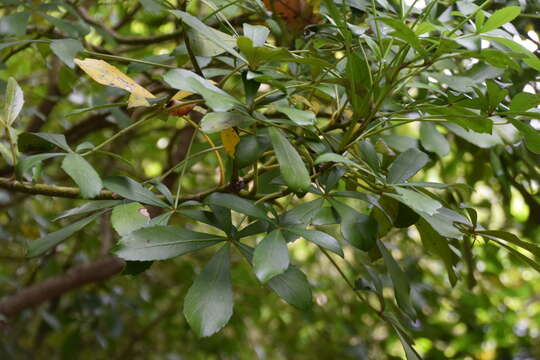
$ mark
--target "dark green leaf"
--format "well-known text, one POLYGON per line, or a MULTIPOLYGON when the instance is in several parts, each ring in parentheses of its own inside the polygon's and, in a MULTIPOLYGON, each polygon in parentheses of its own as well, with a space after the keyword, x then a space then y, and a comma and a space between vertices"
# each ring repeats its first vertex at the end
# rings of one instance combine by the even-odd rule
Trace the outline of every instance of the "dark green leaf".
MULTIPOLYGON (((303 310, 308 310, 312 305, 312 292, 308 281, 304 273, 293 265, 289 265, 288 269, 283 273, 275 276, 268 281, 267 285, 289 304, 303 310)), ((238 248, 244 257, 252 264, 253 252, 252 248, 244 244, 239 243, 238 248)))
POLYGON ((420 126, 420 139, 423 147, 428 151, 436 153, 438 156, 443 157, 450 152, 450 146, 446 138, 442 134, 437 131, 436 126, 429 122, 422 122, 420 126))
POLYGON ((111 208, 123 202, 122 200, 98 200, 96 201, 91 201, 84 204, 80 206, 66 211, 61 214, 53 219, 54 222, 60 219, 72 216, 81 214, 95 211, 107 208, 111 208))
POLYGON ((55 232, 47 234, 46 236, 28 243, 28 251, 27 256, 32 257, 40 255, 44 253, 48 250, 59 244, 66 239, 87 225, 99 216, 101 215, 101 213, 97 213, 91 215, 88 217, 71 224, 55 232))
POLYGON ((490 239, 497 238, 511 243, 519 247, 528 251, 540 259, 540 246, 534 243, 524 241, 520 239, 515 235, 511 233, 505 231, 491 230, 483 230, 475 232, 480 235, 484 236, 490 239))
POLYGON ((49 21, 52 25, 68 35, 73 38, 82 38, 88 34, 90 30, 87 26, 80 23, 71 22, 60 18, 54 17, 44 13, 39 14, 49 21))
POLYGON ((434 215, 442 206, 441 203, 417 191, 397 186, 394 186, 395 189, 399 196, 392 194, 385 194, 399 201, 418 212, 426 213, 430 215, 434 215))
POLYGON ((28 23, 29 18, 31 14, 31 11, 22 11, 7 15, 3 14, 3 16, 0 22, 0 33, 9 34, 19 37, 26 35, 26 30, 28 23))
POLYGON ((89 163, 81 156, 75 153, 71 153, 66 155, 62 163, 62 168, 75 182, 80 187, 81 195, 85 198, 93 198, 99 194, 103 186, 100 176, 89 163))
POLYGON ((230 269, 230 255, 229 246, 227 243, 216 253, 202 271, 196 278, 193 284, 190 288, 184 300, 184 307, 183 312, 187 321, 198 336, 203 337, 211 336, 226 325, 233 313, 233 298, 230 269))
POLYGON ((416 312, 412 304, 410 296, 410 289, 409 278, 392 256, 381 241, 377 241, 378 247, 382 255, 394 287, 395 295, 398 305, 411 319, 416 318, 416 312))
POLYGON ((391 27, 396 31, 390 34, 403 40, 410 45, 421 54, 425 56, 426 52, 419 39, 417 36, 409 27, 399 20, 387 18, 383 18, 382 21, 391 27))
POLYGON ((340 229, 343 236, 350 244, 364 251, 369 251, 376 242, 378 230, 378 223, 371 217, 360 213, 345 204, 335 200, 330 200, 331 205, 339 215, 341 219, 341 224, 340 229))
POLYGON ((528 149, 532 152, 537 153, 535 154, 540 154, 540 131, 534 128, 521 120, 517 120, 513 118, 509 117, 508 119, 520 132, 524 138, 528 149))
POLYGON ((191 231, 186 229, 174 226, 159 226, 145 227, 130 233, 121 238, 114 252, 118 256, 126 260, 139 261, 162 260, 171 258, 208 247, 225 240, 225 238, 215 235, 191 231))
POLYGON ((201 95, 209 106, 215 111, 220 112, 224 112, 229 110, 236 106, 241 105, 239 101, 221 89, 212 84, 207 80, 192 72, 182 69, 174 69, 163 75, 163 79, 171 86, 176 89, 196 93, 201 95))
POLYGON ((333 153, 325 153, 319 156, 318 156, 314 163, 316 165, 322 163, 329 162, 333 162, 346 164, 355 167, 360 167, 360 165, 359 165, 353 161, 341 155, 333 153))
POLYGON ((140 274, 144 272, 150 268, 154 262, 152 261, 126 261, 126 264, 122 272, 122 275, 128 275, 135 276, 140 274))
POLYGON ((394 226, 398 228, 407 228, 415 223, 419 220, 420 216, 408 206, 399 201, 397 214, 394 220, 394 226))
POLYGON ((137 182, 127 177, 121 176, 113 176, 103 179, 104 187, 121 196, 127 199, 164 208, 168 208, 169 206, 148 189, 137 182))
POLYGON ((79 40, 71 39, 60 39, 56 40, 52 40, 51 45, 50 44, 51 49, 60 59, 63 62, 69 67, 73 69, 75 66, 74 59, 78 53, 84 51, 84 48, 79 40))
POLYGON ((343 251, 338 241, 333 237, 324 232, 316 230, 306 230, 302 229, 286 228, 287 231, 291 232, 300 236, 307 240, 312 242, 320 246, 333 252, 342 257, 344 257, 343 251))
POLYGON ((64 153, 48 153, 46 154, 41 154, 29 156, 24 158, 17 163, 16 170, 17 176, 20 178, 26 177, 32 169, 43 161, 50 158, 62 156, 67 155, 64 153))
POLYGON ((285 225, 302 224, 308 225, 313 217, 319 210, 322 206, 325 201, 321 198, 299 205, 288 211, 280 216, 280 223, 285 225))
POLYGON ((67 152, 72 152, 72 151, 68 144, 67 144, 65 136, 63 134, 41 133, 30 133, 50 143, 55 145, 64 150, 67 152))
POLYGON ((246 61, 228 42, 223 40, 226 34, 221 35, 222 33, 206 25, 197 18, 185 12, 177 10, 171 10, 169 11, 179 18, 185 23, 202 35, 207 40, 211 42, 215 45, 222 48, 226 51, 243 61, 246 62, 246 61))
POLYGON ((308 191, 311 181, 308 171, 302 159, 294 147, 290 143, 280 129, 276 128, 269 128, 268 131, 279 163, 282 176, 286 184, 294 191, 308 191))
POLYGON ((289 257, 286 243, 280 230, 274 230, 265 237, 257 246, 254 252, 253 261, 254 270, 257 277, 261 282, 265 283, 273 277, 286 271, 289 266, 289 257))
POLYGON ((458 280, 453 267, 456 264, 457 256, 450 248, 448 240, 435 231, 426 221, 422 219, 416 225, 417 228, 420 234, 421 240, 427 251, 441 258, 445 265, 448 275, 450 283, 454 286, 458 280))
POLYGON ((236 112, 212 112, 205 115, 201 121, 201 130, 206 133, 212 133, 219 132, 226 129, 237 126, 247 123, 253 122, 252 118, 246 115, 236 112))
POLYGON ((266 214, 266 212, 256 205, 251 201, 240 197, 235 195, 223 193, 214 193, 205 198, 205 203, 211 205, 216 205, 224 207, 246 215, 260 219, 272 221, 266 214))
POLYGON ((429 161, 429 157, 424 153, 414 148, 411 148, 400 154, 389 167, 389 172, 387 178, 388 183, 393 184, 402 183, 406 181, 424 167, 429 161))
POLYGON ((273 109, 284 114, 292 121, 296 124, 300 126, 306 126, 313 125, 316 120, 315 114, 310 111, 306 111, 284 106, 274 106, 273 109))

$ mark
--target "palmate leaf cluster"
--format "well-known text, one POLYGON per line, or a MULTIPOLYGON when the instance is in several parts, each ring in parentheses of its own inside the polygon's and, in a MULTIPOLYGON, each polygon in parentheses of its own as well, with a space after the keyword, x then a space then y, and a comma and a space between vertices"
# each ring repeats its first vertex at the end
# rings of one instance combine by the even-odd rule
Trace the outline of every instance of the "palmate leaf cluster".
MULTIPOLYGON (((152 264, 192 253, 208 254, 188 289, 183 289, 183 313, 194 334, 204 338, 222 330, 242 303, 234 305, 236 294, 249 289, 235 287, 235 269, 244 261, 243 271, 307 315, 313 308, 319 280, 303 269, 303 261, 291 255, 290 248, 305 240, 327 270, 337 273, 335 281, 345 283, 355 300, 399 339, 407 359, 422 358, 413 344, 418 328, 429 321, 423 309, 417 279, 411 279, 404 253, 412 244, 419 256, 439 264, 446 289, 463 286, 471 291, 477 286, 476 261, 483 248, 500 249, 525 266, 540 272, 540 248, 534 241, 534 214, 526 221, 527 238, 521 238, 512 226, 491 227, 484 210, 473 205, 479 181, 499 184, 492 200, 506 204, 517 190, 532 211, 539 208, 537 197, 540 145, 538 95, 522 90, 540 71, 539 57, 517 41, 522 34, 515 26, 523 9, 517 3, 489 9, 488 3, 428 1, 421 8, 397 1, 323 1, 309 8, 316 14, 300 31, 259 1, 211 2, 175 6, 166 1, 140 1, 146 12, 172 20, 181 31, 180 46, 140 57, 135 49, 129 56, 107 54, 100 39, 114 41, 114 37, 71 4, 16 5, 16 10, 2 19, 2 30, 12 37, 0 47, 8 52, 23 46, 38 47, 39 51, 62 62, 63 84, 89 100, 68 115, 77 116, 110 111, 120 130, 107 137, 71 141, 65 131, 25 131, 17 119, 31 94, 29 82, 14 76, 7 81, 1 123, 7 138, 0 146, 7 166, 13 166, 16 182, 77 186, 86 202, 66 210, 56 218, 63 226, 26 243, 28 258, 46 258, 71 242, 81 230, 97 219, 109 219, 117 240, 111 252, 126 261, 126 270, 138 281, 152 264), (142 165, 117 143, 130 141, 136 129, 154 129, 164 123, 195 128, 184 157, 151 175, 138 172, 142 165), (52 37, 34 39, 18 19, 31 16, 59 29, 52 37), (181 116, 171 115, 170 99, 190 108, 181 116), (200 184, 189 177, 202 168, 209 169, 200 184), (458 167, 467 167, 466 176, 456 176, 458 167), (56 173, 53 182, 46 169, 56 167, 56 173), (476 157, 466 165, 465 152, 476 157), (179 181, 166 182, 172 173, 179 181)), ((155 139, 148 134, 132 141, 137 145, 155 139)))

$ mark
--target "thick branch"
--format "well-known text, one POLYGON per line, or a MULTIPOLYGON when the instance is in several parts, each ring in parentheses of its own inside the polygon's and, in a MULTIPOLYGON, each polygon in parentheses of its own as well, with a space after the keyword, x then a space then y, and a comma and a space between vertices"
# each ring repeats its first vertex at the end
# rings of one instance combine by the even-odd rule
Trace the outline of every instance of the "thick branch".
MULTIPOLYGON (((45 184, 36 184, 3 178, 0 177, 0 188, 10 191, 36 195, 41 195, 66 198, 76 198, 83 199, 80 193, 80 189, 75 187, 58 186, 45 184)), ((221 191, 226 190, 226 185, 211 189, 195 194, 187 195, 181 198, 180 202, 191 200, 201 200, 212 192, 221 191)), ((123 199, 122 197, 108 190, 103 190, 95 197, 91 200, 102 200, 123 199)))
MULTIPOLYGON (((0 178, 0 188, 16 192, 38 195, 42 195, 69 198, 82 198, 80 194, 80 189, 75 187, 56 186, 45 184, 34 184, 27 182, 23 182, 4 178, 0 178)), ((116 199, 122 198, 109 191, 103 190, 98 196, 94 198, 95 200, 116 199)))
POLYGON ((50 278, 42 282, 21 290, 0 302, 0 313, 6 317, 14 316, 24 310, 38 305, 54 298, 58 297, 67 292, 81 287, 87 284, 103 281, 119 273, 124 267, 124 261, 115 257, 110 256, 89 264, 80 265, 72 268, 64 274, 50 278))

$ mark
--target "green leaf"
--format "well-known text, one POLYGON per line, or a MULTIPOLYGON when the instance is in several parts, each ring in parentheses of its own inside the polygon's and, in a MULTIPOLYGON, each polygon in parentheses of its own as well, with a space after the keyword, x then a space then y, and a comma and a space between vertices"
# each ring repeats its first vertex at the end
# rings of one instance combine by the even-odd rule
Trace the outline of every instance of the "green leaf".
POLYGON ((453 223, 459 223, 464 224, 471 225, 470 221, 466 218, 458 213, 442 206, 436 213, 432 215, 419 211, 418 210, 419 215, 429 223, 438 233, 444 237, 452 238, 457 239, 462 239, 463 234, 453 223))
POLYGON ((214 111, 221 112, 225 112, 238 105, 242 105, 241 102, 224 91, 198 75, 190 71, 182 69, 174 69, 163 75, 163 79, 171 86, 176 89, 199 94, 203 97, 206 102, 214 111))
POLYGON ((397 196, 393 194, 385 194, 399 201, 413 209, 418 212, 423 212, 433 216, 442 206, 441 203, 419 192, 412 190, 396 186, 397 187, 393 187, 400 196, 397 196))
POLYGON ((268 281, 267 285, 289 304, 303 310, 308 310, 312 305, 312 294, 310 285, 304 273, 293 265, 290 265, 284 273, 277 275, 268 281))
POLYGON ((254 252, 253 259, 254 270, 257 277, 261 282, 265 283, 273 277, 286 271, 289 266, 289 257, 286 242, 280 230, 274 230, 265 237, 257 246, 254 252))
POLYGON ((520 13, 522 9, 518 6, 508 6, 510 7, 505 7, 498 10, 493 13, 488 19, 478 32, 481 33, 490 32, 488 31, 494 30, 507 23, 513 21, 520 13))
POLYGON ((222 48, 234 56, 243 61, 247 62, 230 44, 230 43, 222 39, 228 35, 221 33, 226 36, 216 35, 218 31, 208 26, 202 22, 197 18, 185 12, 177 10, 171 10, 169 11, 179 18, 186 24, 198 32, 209 41, 215 45, 222 48))
POLYGON ((148 225, 150 221, 147 211, 141 203, 133 202, 131 203, 118 205, 113 208, 111 216, 111 222, 113 227, 120 236, 123 236, 148 225))
POLYGON ((75 67, 74 59, 78 53, 84 51, 84 48, 79 40, 71 39, 60 39, 56 40, 52 40, 50 46, 55 55, 59 57, 61 61, 65 63, 70 68, 74 69, 75 67))
POLYGON ((506 249, 514 256, 524 262, 528 265, 533 268, 538 272, 540 273, 540 263, 524 255, 515 249, 506 244, 499 241, 495 239, 490 239, 500 246, 505 248, 506 249))
POLYGON ((415 225, 419 233, 423 244, 427 251, 441 258, 445 265, 448 275, 450 283, 454 286, 458 280, 453 267, 456 263, 457 256, 450 248, 448 240, 435 231, 426 221, 422 219, 415 225))
POLYGON ((493 147, 497 145, 502 145, 503 143, 500 137, 496 134, 480 133, 470 130, 467 130, 460 126, 455 124, 447 123, 443 125, 457 135, 462 138, 466 140, 472 144, 481 148, 489 148, 493 147))
POLYGON ((347 94, 350 100, 355 116, 364 117, 369 108, 370 97, 369 92, 372 86, 372 79, 371 70, 365 56, 353 52, 348 55, 345 73, 345 79, 347 83, 347 94))
POLYGON ((400 308, 412 319, 416 318, 416 312, 412 304, 410 296, 410 289, 409 278, 392 256, 381 241, 377 241, 377 244, 386 265, 389 274, 393 284, 396 300, 400 308))
POLYGON ((23 92, 16 80, 12 77, 10 77, 7 82, 5 97, 4 110, 1 120, 5 127, 10 127, 16 119, 22 109, 24 102, 24 97, 23 92))
POLYGON ((218 205, 255 218, 271 221, 271 220, 266 214, 266 212, 256 205, 251 201, 240 197, 235 195, 223 193, 214 193, 205 198, 205 203, 211 205, 218 205))
POLYGON ((139 0, 139 1, 146 11, 150 12, 154 14, 159 14, 160 12, 165 10, 166 8, 162 5, 156 0, 139 0))
POLYGON ((276 156, 279 162, 281 174, 285 182, 291 190, 304 192, 308 190, 311 182, 309 173, 302 159, 296 150, 287 139, 280 129, 276 128, 269 128, 268 130, 276 156))
POLYGON ((91 201, 84 204, 80 206, 66 211, 61 214, 53 219, 52 221, 56 221, 68 217, 81 214, 95 211, 108 208, 111 208, 123 202, 123 200, 99 200, 95 201, 91 201))
POLYGON ((489 230, 484 230, 475 232, 480 235, 490 239, 497 238, 511 243, 517 246, 530 252, 535 256, 540 258, 540 246, 534 243, 524 241, 520 239, 515 235, 511 233, 505 231, 489 230))
POLYGON ((156 225, 158 226, 145 227, 130 233, 122 237, 114 251, 116 255, 126 260, 137 261, 141 261, 162 260, 171 258, 211 246, 225 240, 225 238, 215 235, 191 231, 180 227, 156 225))
POLYGON ((229 245, 226 244, 215 254, 202 271, 196 278, 193 284, 190 288, 184 300, 184 305, 183 312, 186 319, 189 324, 199 337, 206 337, 214 334, 226 325, 233 313, 233 298, 230 269, 230 256, 229 245))
MULTIPOLYGON (((267 285, 284 300, 291 305, 302 310, 308 310, 312 305, 312 292, 308 280, 303 272, 293 265, 289 265, 288 269, 283 273, 275 276, 267 282, 267 285)), ((252 264, 253 252, 252 248, 242 243, 238 243, 238 248, 244 257, 252 264)))
POLYGON ((264 46, 267 39, 270 33, 270 31, 267 27, 259 25, 252 25, 244 22, 243 26, 243 30, 244 36, 248 37, 252 42, 254 47, 264 46))
POLYGON ((136 276, 144 272, 150 268, 154 262, 152 261, 127 261, 124 263, 126 263, 124 268, 121 274, 123 275, 127 275, 136 276))
POLYGON ((0 33, 11 34, 17 37, 25 36, 29 18, 32 13, 31 11, 22 11, 7 15, 6 16, 4 12, 2 19, 0 21, 0 33))
POLYGON ((510 39, 496 37, 486 36, 483 37, 489 40, 493 40, 503 45, 512 51, 519 54, 525 55, 525 58, 523 60, 525 63, 540 72, 540 59, 534 54, 526 48, 510 39))
POLYGON ((48 153, 44 154, 39 154, 25 157, 18 162, 16 168, 16 173, 18 178, 22 178, 27 176, 32 177, 28 174, 34 167, 38 165, 43 161, 50 158, 62 156, 67 155, 64 153, 48 153))
POLYGON ((332 199, 330 202, 332 206, 341 218, 340 229, 343 236, 350 244, 364 251, 369 251, 373 246, 377 240, 378 228, 378 223, 371 217, 360 213, 341 202, 332 199))
POLYGON ((65 136, 63 134, 43 133, 29 133, 28 137, 33 135, 38 137, 52 144, 53 144, 67 152, 72 152, 71 148, 70 147, 67 143, 65 136))
POLYGON ((318 245, 333 252, 342 257, 344 257, 343 251, 339 243, 335 238, 324 232, 316 230, 307 230, 290 228, 286 228, 285 230, 292 233, 299 235, 305 239, 318 245))
POLYGON ((423 147, 428 151, 436 153, 439 157, 443 157, 450 152, 450 146, 446 138, 442 134, 438 132, 434 124, 427 122, 421 122, 420 129, 420 140, 423 147))
POLYGON ((528 149, 533 153, 540 154, 540 131, 534 128, 521 120, 518 120, 511 117, 506 118, 517 128, 524 138, 528 149))
POLYGON ((422 45, 419 39, 415 33, 406 25, 400 21, 395 19, 385 18, 380 19, 396 31, 390 34, 403 40, 410 45, 421 54, 424 55, 426 54, 425 48, 422 45))
POLYGON ((306 111, 293 108, 284 106, 273 106, 272 108, 279 112, 284 114, 292 121, 296 124, 300 126, 309 126, 314 124, 316 120, 315 114, 310 111, 306 111))
POLYGON ((359 167, 361 166, 350 159, 338 154, 332 153, 325 153, 319 156, 318 156, 314 162, 315 166, 316 165, 327 162, 343 163, 354 167, 359 167))
POLYGON ((71 153, 64 157, 62 164, 62 168, 75 182, 80 187, 81 195, 85 198, 93 198, 99 194, 103 186, 101 179, 98 174, 94 169, 81 155, 75 153, 71 153))
MULTIPOLYGON (((216 45, 216 42, 210 41, 203 35, 195 29, 189 28, 186 35, 190 40, 193 53, 197 56, 206 57, 214 57, 222 54, 227 51, 220 45, 216 45)), ((230 46, 234 46, 236 42, 235 38, 234 38, 227 34, 222 32, 215 29, 212 29, 215 34, 215 38, 219 40, 220 44, 221 42, 228 43, 230 46)))
POLYGON ((87 35, 90 31, 89 27, 80 23, 71 22, 63 19, 51 16, 45 13, 40 13, 40 15, 49 21, 52 25, 68 35, 73 38, 82 38, 87 35))
POLYGON ((102 214, 102 212, 98 212, 100 213, 93 214, 88 217, 71 224, 55 232, 48 234, 40 239, 34 240, 28 243, 28 249, 27 256, 32 257, 40 255, 44 253, 48 250, 59 244, 66 239, 72 235, 76 232, 80 230, 102 214))
MULTIPOLYGON (((430 115, 437 115, 444 119, 456 124, 466 129, 482 133, 491 134, 493 127, 493 121, 487 117, 476 113, 460 105, 452 104, 452 106, 442 107, 434 107, 428 106, 424 108, 430 115)), ((439 77, 443 76, 447 77, 449 81, 459 82, 461 79, 454 77, 441 74, 439 76, 434 74, 434 77, 439 77)), ((476 87, 478 83, 469 78, 471 87, 476 87)), ((457 91, 463 92, 467 92, 472 90, 467 87, 467 89, 462 89, 457 91)), ((438 80, 445 82, 441 79, 438 80)))
POLYGON ((315 200, 307 202, 297 206, 290 210, 280 216, 280 224, 288 225, 292 225, 301 224, 308 225, 313 217, 320 209, 324 203, 324 199, 320 198, 315 200))
POLYGON ((233 127, 241 125, 241 124, 253 122, 253 119, 250 117, 241 113, 235 112, 212 112, 206 114, 202 119, 200 124, 201 126, 201 130, 206 133, 215 133, 233 127))
POLYGON ((521 92, 513 97, 509 107, 511 111, 526 111, 539 105, 540 105, 540 96, 533 94, 521 92))
POLYGON ((416 212, 408 206, 402 203, 404 202, 399 202, 398 204, 397 213, 393 223, 396 228, 407 228, 416 223, 420 218, 417 212, 416 212))
POLYGON ((405 353, 406 357, 407 360, 422 360, 422 358, 418 353, 407 340, 403 335, 402 332, 395 328, 403 348, 405 353))
POLYGON ((424 153, 415 148, 411 148, 400 154, 392 163, 389 168, 387 179, 388 183, 393 184, 402 183, 406 181, 414 175, 426 165, 429 161, 429 157, 424 153))
POLYGON ((130 178, 122 176, 112 176, 103 179, 104 187, 121 196, 127 199, 164 208, 168 208, 169 206, 148 189, 130 178))
POLYGON ((361 151, 361 155, 364 159, 371 169, 378 173, 380 172, 380 165, 379 158, 375 149, 372 143, 368 140, 365 140, 358 143, 361 151))

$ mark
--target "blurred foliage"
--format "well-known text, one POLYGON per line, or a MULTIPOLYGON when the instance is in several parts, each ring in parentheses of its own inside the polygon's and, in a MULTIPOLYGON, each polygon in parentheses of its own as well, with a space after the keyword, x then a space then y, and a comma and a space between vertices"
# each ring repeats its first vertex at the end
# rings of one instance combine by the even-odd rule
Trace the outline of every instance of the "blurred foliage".
MULTIPOLYGON (((142 190, 124 195, 112 176, 126 176, 140 183, 159 178, 172 193, 193 194, 216 189, 272 206, 279 215, 324 196, 323 211, 300 227, 323 231, 343 244, 344 260, 300 238, 287 244, 290 261, 307 276, 314 304, 309 309, 294 308, 258 280, 242 252, 230 249, 234 312, 226 326, 212 337, 199 338, 183 316, 184 299, 194 280, 216 253, 217 246, 152 264, 129 262, 124 273, 68 293, 10 319, 1 331, 0 354, 1 359, 59 358, 63 359, 126 358, 157 359, 415 359, 409 344, 425 359, 540 359, 540 282, 535 267, 540 239, 538 70, 540 5, 533 1, 399 1, 395 0, 301 1, 154 0, 106 1, 34 1, 0 0, 0 89, 5 101, 21 87, 25 102, 17 119, 1 118, 7 135, 0 141, 0 172, 4 178, 79 187, 92 199, 103 187, 145 205, 153 219, 163 211, 174 210, 168 225, 219 236, 229 206, 235 226, 258 222, 255 215, 237 210, 237 203, 228 198, 188 204, 184 210, 205 209, 216 216, 214 227, 186 216, 173 202, 160 209, 158 191, 141 199, 142 190), (444 223, 460 236, 446 236, 418 216, 422 209, 445 206, 462 220, 444 223), (119 82, 100 81, 75 59, 93 58, 107 61, 119 82), (66 150, 46 136, 34 134, 64 134, 70 147, 86 158, 66 165, 66 150), (202 121, 196 135, 184 132, 206 113, 219 114, 219 121, 202 121), (345 205, 354 211, 355 224, 349 234, 337 223, 349 218, 345 205), (133 100, 134 86, 124 76, 156 96, 133 100), (31 157, 51 152, 62 154, 23 168, 31 157), (233 159, 235 135, 218 131, 234 126, 239 142, 233 159), (290 151, 300 158, 280 159, 278 147, 290 151), (188 73, 205 75, 201 84, 187 81, 188 73), (302 182, 304 168, 313 176, 309 190, 302 182), (148 101, 147 107, 131 107, 136 100, 148 101), (181 154, 201 154, 182 163, 181 154), (221 119, 230 108, 235 118, 221 119), (480 236, 484 229, 503 231, 480 236), (529 245, 534 249, 531 256, 522 250, 529 245), (524 263, 520 253, 529 256, 530 264, 524 263), (409 155, 412 163, 397 163, 409 155), (434 187, 420 181, 447 184, 434 187), (205 126, 223 126, 211 132, 205 126)), ((38 240, 75 222, 70 218, 52 219, 89 201, 32 194, 0 189, 0 295, 7 297, 19 290, 63 273, 71 267, 104 257, 118 240, 127 250, 137 231, 150 221, 138 206, 126 215, 105 213, 62 243, 37 251, 38 240)), ((267 226, 244 242, 254 248, 270 230, 267 226)), ((294 226, 279 218, 281 228, 294 226)), ((291 232, 283 231, 287 240, 295 239, 291 232)))

